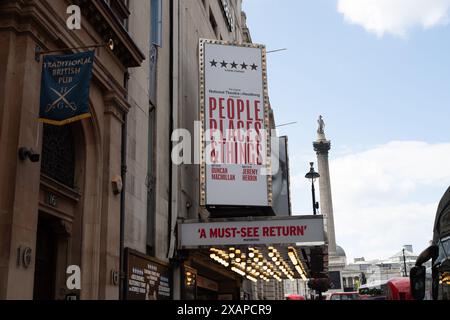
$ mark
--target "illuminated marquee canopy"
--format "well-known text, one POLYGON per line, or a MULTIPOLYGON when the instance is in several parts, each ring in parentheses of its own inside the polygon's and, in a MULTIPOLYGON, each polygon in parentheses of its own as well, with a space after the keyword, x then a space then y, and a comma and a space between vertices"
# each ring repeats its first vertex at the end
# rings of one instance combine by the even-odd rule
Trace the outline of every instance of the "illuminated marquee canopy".
POLYGON ((184 223, 180 225, 180 243, 182 247, 218 246, 262 244, 268 245, 273 244, 299 244, 324 243, 324 231, 323 220, 321 216, 299 216, 295 217, 272 219, 271 218, 234 221, 229 221, 205 223, 184 223))
MULTIPOLYGON (((280 281, 284 279, 307 279, 314 276, 317 272, 312 269, 312 255, 317 254, 317 250, 322 253, 325 247, 325 238, 323 224, 323 218, 319 216, 296 216, 298 217, 254 219, 227 221, 216 221, 208 223, 201 223, 194 221, 179 224, 179 245, 184 249, 194 249, 206 252, 214 262, 252 281, 262 280, 266 281, 273 279, 280 281)), ((318 272, 326 272, 326 270, 319 270, 318 272)))

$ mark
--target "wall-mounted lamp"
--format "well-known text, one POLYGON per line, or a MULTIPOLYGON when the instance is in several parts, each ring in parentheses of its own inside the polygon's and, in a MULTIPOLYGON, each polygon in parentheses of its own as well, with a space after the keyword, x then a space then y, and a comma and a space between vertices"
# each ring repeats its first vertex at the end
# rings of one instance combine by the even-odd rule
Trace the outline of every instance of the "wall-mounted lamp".
POLYGON ((23 161, 29 159, 31 162, 36 163, 40 161, 40 154, 36 153, 31 149, 29 149, 25 147, 21 147, 19 150, 19 158, 23 161))
POLYGON ((115 43, 114 42, 112 39, 109 39, 107 46, 111 51, 113 51, 115 47, 115 43))

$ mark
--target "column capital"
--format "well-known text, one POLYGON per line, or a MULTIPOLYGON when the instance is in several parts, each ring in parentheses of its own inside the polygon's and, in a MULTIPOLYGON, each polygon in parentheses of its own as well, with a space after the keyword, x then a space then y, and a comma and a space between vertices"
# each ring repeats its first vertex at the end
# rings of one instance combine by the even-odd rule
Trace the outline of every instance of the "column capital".
POLYGON ((331 148, 331 141, 325 140, 326 141, 321 140, 323 141, 317 141, 313 142, 314 151, 319 155, 320 154, 328 154, 328 153, 331 148))

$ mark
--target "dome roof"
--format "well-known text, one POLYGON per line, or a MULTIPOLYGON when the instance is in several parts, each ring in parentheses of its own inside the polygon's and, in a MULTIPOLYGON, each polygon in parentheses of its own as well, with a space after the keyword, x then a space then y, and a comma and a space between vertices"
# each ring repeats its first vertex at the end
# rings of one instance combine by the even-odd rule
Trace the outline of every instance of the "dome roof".
POLYGON ((336 246, 336 255, 340 257, 346 257, 346 254, 343 248, 339 246, 336 246))

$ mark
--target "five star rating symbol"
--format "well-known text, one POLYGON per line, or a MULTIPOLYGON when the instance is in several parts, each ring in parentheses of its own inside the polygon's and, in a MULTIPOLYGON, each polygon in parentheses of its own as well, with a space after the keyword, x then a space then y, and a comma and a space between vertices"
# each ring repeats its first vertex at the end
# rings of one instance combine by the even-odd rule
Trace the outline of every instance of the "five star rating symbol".
POLYGON ((211 66, 211 67, 228 68, 228 66, 230 66, 232 70, 233 69, 250 70, 248 69, 250 66, 251 70, 257 71, 259 66, 254 63, 251 65, 249 65, 244 62, 241 64, 236 63, 235 61, 231 62, 227 62, 224 60, 221 62, 219 62, 213 59, 213 60, 209 62, 211 66), (219 65, 220 63, 220 67, 219 65))

